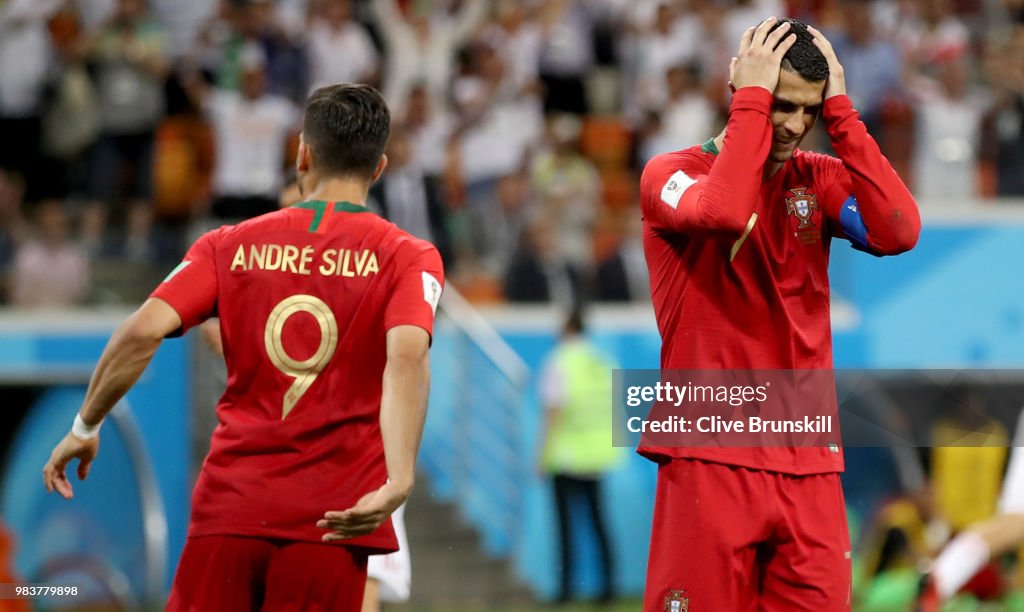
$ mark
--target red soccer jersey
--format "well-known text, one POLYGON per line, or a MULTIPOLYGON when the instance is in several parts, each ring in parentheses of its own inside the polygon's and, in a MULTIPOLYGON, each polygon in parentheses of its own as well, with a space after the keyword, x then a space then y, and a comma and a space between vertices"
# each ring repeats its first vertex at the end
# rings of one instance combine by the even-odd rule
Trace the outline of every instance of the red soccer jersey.
MULTIPOLYGON (((315 526, 326 511, 347 509, 365 494, 385 484, 387 475, 379 424, 387 330, 398 325, 416 325, 430 332, 443 281, 442 261, 433 245, 415 238, 362 207, 347 203, 308 202, 205 234, 192 247, 181 264, 151 295, 170 304, 182 316, 182 332, 210 317, 219 315, 228 376, 227 389, 217 405, 218 425, 194 492, 189 535, 244 535, 317 542, 326 531, 315 526)), ((389 521, 372 534, 345 542, 383 552, 398 549, 389 521)))
MULTIPOLYGON (((857 248, 879 255, 898 253, 913 247, 921 226, 915 201, 868 134, 845 95, 825 100, 823 114, 833 147, 840 159, 799 150, 767 182, 761 179, 773 135, 769 117, 772 95, 761 87, 739 89, 733 98, 723 151, 719 152, 713 142, 657 156, 648 163, 641 180, 644 244, 658 326, 663 341, 661 364, 663 370, 730 369, 832 369, 828 264, 831 238, 847 238, 857 248)), ((793 474, 823 473, 843 470, 841 450, 828 447, 684 448, 643 445, 637 450, 649 457, 686 457, 793 474)))

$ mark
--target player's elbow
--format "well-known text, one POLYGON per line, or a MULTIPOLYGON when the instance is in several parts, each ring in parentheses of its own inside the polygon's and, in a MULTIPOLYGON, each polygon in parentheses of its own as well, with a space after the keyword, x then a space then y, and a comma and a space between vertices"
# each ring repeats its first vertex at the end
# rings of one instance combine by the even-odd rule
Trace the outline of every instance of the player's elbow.
POLYGON ((161 299, 155 298, 150 298, 143 303, 121 326, 118 331, 122 339, 133 343, 157 346, 165 338, 170 334, 181 328, 182 320, 176 311, 168 304, 161 299))
POLYGON ((751 211, 721 203, 718 198, 710 197, 708 193, 703 193, 697 202, 697 206, 704 228, 709 231, 720 234, 734 240, 739 238, 746 230, 748 225, 751 221, 751 211))
POLYGON ((164 338, 167 333, 162 326, 157 325, 155 321, 141 312, 136 312, 123 323, 120 329, 120 333, 122 341, 135 345, 158 345, 164 338))
POLYGON ((872 251, 879 256, 894 256, 912 250, 918 242, 920 233, 920 227, 912 227, 908 225, 904 225, 896 228, 889 234, 879 239, 873 240, 871 242, 872 251))
POLYGON ((393 376, 400 378, 411 376, 418 376, 429 372, 429 353, 425 352, 421 354, 411 353, 390 354, 387 359, 386 370, 393 376))

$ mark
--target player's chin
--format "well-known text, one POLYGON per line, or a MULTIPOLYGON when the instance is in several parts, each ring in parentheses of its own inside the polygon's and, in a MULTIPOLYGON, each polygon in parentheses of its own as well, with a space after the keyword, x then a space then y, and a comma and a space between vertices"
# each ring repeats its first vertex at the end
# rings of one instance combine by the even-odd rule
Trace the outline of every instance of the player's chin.
POLYGON ((770 161, 780 163, 789 161, 793 156, 796 147, 773 147, 770 152, 769 157, 770 161))

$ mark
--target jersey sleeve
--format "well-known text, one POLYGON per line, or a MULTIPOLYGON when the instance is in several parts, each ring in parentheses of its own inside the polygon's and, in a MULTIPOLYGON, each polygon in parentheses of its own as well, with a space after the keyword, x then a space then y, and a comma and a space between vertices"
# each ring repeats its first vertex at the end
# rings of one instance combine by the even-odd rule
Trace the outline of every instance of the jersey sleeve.
POLYGON ((385 331, 400 325, 413 325, 423 328, 432 336, 432 330, 435 313, 444 287, 444 274, 441 259, 436 248, 428 244, 400 272, 393 287, 385 313, 385 331))
POLYGON ((916 244, 921 228, 920 214, 916 203, 908 188, 896 173, 860 120, 847 96, 835 96, 825 101, 823 113, 832 146, 839 159, 816 155, 824 209, 832 234, 849 240, 854 247, 876 255, 894 255, 908 250, 916 244))
POLYGON ((656 156, 645 168, 641 178, 641 203, 645 219, 658 231, 674 233, 723 233, 733 238, 742 234, 751 220, 761 187, 762 172, 771 144, 772 133, 769 116, 773 94, 760 87, 744 87, 736 92, 731 103, 724 144, 709 169, 702 169, 695 155, 673 153, 656 156))
POLYGON ((180 316, 183 325, 170 337, 180 336, 194 326, 215 315, 218 289, 215 265, 215 249, 221 230, 213 230, 199 238, 188 251, 183 259, 168 275, 152 293, 150 297, 160 299, 170 305, 180 316))

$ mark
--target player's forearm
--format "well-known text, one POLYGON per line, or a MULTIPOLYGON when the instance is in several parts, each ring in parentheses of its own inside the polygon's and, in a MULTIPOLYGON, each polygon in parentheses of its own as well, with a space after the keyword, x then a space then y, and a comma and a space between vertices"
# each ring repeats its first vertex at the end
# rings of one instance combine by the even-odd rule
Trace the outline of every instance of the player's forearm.
POLYGON ((1024 514, 1001 514, 968 529, 981 537, 988 547, 991 557, 996 557, 1020 547, 1024 539, 1024 514))
POLYGON ((676 211, 685 214, 694 210, 696 226, 711 231, 722 231, 738 235, 744 231, 756 205, 762 182, 762 169, 770 149, 772 134, 769 116, 772 94, 761 87, 747 87, 737 91, 732 102, 723 146, 713 164, 702 190, 687 190, 676 211))
POLYGON ((429 356, 425 353, 421 356, 407 356, 389 357, 384 373, 380 425, 389 480, 407 493, 412 489, 415 476, 415 463, 424 425, 429 387, 429 356))
POLYGON ((837 96, 826 101, 824 107, 824 117, 833 148, 850 175, 861 216, 867 229, 867 239, 872 252, 881 255, 894 255, 911 249, 917 242, 921 227, 921 222, 918 207, 911 193, 884 156, 853 108, 847 96, 837 96))
POLYGON ((149 333, 140 326, 137 312, 117 329, 105 348, 89 385, 80 415, 86 425, 93 426, 101 422, 114 406, 127 392, 138 379, 149 363, 162 341, 162 337, 149 333))

